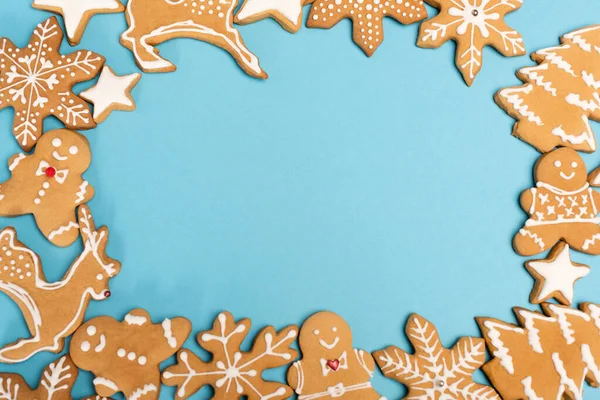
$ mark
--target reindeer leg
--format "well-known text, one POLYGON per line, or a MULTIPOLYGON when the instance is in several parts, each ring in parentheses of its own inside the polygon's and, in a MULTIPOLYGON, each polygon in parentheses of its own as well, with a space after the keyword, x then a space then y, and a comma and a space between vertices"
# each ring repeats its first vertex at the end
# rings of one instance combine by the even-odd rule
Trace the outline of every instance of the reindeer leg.
POLYGON ((58 210, 52 213, 48 212, 34 214, 36 222, 40 230, 49 241, 58 246, 63 247, 69 246, 76 241, 79 236, 79 225, 76 219, 75 210, 71 208, 64 210, 58 210))
POLYGON ((64 347, 64 338, 50 340, 41 338, 39 335, 28 339, 22 339, 12 344, 6 346, 0 350, 0 361, 7 363, 17 363, 22 362, 30 358, 34 355, 42 351, 50 351, 56 353, 61 352, 64 347))

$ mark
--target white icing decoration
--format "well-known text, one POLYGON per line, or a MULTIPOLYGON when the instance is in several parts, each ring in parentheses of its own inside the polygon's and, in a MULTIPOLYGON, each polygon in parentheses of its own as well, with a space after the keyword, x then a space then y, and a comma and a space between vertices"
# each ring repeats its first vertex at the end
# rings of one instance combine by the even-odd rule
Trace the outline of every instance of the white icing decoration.
POLYGON ((157 392, 157 387, 153 384, 147 384, 140 388, 139 388, 131 394, 131 396, 126 400, 137 400, 144 395, 150 392, 157 392))
POLYGON ((75 201, 76 204, 80 204, 85 199, 85 195, 87 191, 86 189, 89 184, 88 182, 84 180, 79 187, 79 191, 76 194, 77 197, 75 201))
POLYGON ((523 386, 523 391, 527 398, 526 400, 545 400, 542 398, 537 396, 535 392, 532 387, 532 378, 533 377, 529 376, 525 378, 521 381, 521 382, 523 386))
POLYGON ((302 13, 303 0, 246 0, 237 14, 236 17, 241 23, 245 20, 270 11, 276 12, 288 21, 290 25, 297 25, 301 17, 302 13))
POLYGON ((112 381, 102 377, 97 377, 93 380, 93 384, 96 386, 101 385, 109 388, 118 393, 119 389, 115 382, 112 381))
POLYGON ((171 326, 171 320, 167 318, 162 323, 162 327, 164 332, 164 336, 167 340, 168 343, 171 348, 177 348, 177 339, 172 335, 171 326))
POLYGON ((487 335, 492 345, 497 350, 493 351, 494 358, 495 356, 510 375, 514 374, 514 366, 512 360, 513 360, 509 353, 509 349, 505 345, 501 338, 500 330, 509 330, 521 334, 525 333, 523 329, 509 325, 503 324, 488 320, 485 320, 483 324, 488 331, 487 335))
POLYGON ((86 352, 90 351, 91 345, 89 341, 83 341, 80 345, 80 347, 81 351, 86 352))
POLYGON ((550 310, 554 315, 556 315, 559 326, 564 338, 568 344, 572 344, 576 341, 573 335, 575 333, 567 317, 567 315, 575 316, 581 318, 587 322, 591 321, 590 316, 584 313, 577 310, 558 306, 552 304, 548 306, 550 310))
POLYGON ((529 311, 525 310, 520 310, 519 314, 524 320, 524 325, 527 331, 528 342, 532 349, 537 353, 543 353, 543 349, 541 343, 539 335, 539 330, 535 326, 535 319, 550 322, 554 322, 557 320, 555 318, 547 317, 534 312, 529 311))
POLYGON ((147 322, 147 318, 142 316, 138 316, 130 314, 127 314, 124 319, 125 322, 130 325, 137 325, 141 326, 147 322))
POLYGON ((95 352, 98 353, 104 350, 104 349, 106 345, 106 338, 104 334, 101 334, 100 337, 100 341, 99 343, 94 349, 95 352))
POLYGON ((87 327, 86 331, 89 336, 94 336, 96 334, 97 330, 95 326, 91 325, 87 327))

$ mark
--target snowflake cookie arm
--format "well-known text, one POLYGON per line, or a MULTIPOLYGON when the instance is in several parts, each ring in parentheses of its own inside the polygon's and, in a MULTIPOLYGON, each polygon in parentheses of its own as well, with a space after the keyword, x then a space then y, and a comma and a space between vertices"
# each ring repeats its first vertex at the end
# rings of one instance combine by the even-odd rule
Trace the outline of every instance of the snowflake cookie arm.
POLYGON ((504 56, 508 57, 525 55, 526 53, 522 36, 516 31, 511 28, 505 23, 502 21, 496 21, 495 25, 489 25, 490 35, 489 44, 501 54, 504 56))

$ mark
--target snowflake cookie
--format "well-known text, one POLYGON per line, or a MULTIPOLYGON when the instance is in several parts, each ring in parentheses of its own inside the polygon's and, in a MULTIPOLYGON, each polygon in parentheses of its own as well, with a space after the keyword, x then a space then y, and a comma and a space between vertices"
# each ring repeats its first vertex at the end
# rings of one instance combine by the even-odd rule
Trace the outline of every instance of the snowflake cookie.
POLYGON ((534 166, 534 177, 536 187, 525 190, 520 197, 521 208, 528 214, 529 218, 513 239, 513 246, 516 252, 523 256, 532 256, 549 249, 561 240, 575 250, 596 255, 600 254, 600 221, 597 216, 600 205, 600 194, 591 188, 588 182, 587 168, 582 158, 575 150, 568 148, 560 148, 540 157, 534 166))
POLYGON ((19 48, 6 38, 0 38, 0 108, 13 107, 15 112, 12 132, 25 152, 31 150, 42 134, 44 119, 52 114, 71 129, 89 129, 97 126, 91 116, 89 105, 84 100, 72 93, 74 84, 92 79, 98 74, 105 60, 102 56, 88 50, 80 50, 68 55, 61 55, 59 51, 63 36, 63 32, 60 27, 56 18, 53 17, 37 25, 27 47, 19 48))
POLYGON ((0 216, 16 216, 32 214, 41 232, 54 244, 62 247, 71 245, 78 237, 76 214, 75 210, 79 205, 87 203, 94 196, 94 189, 82 176, 91 163, 91 151, 87 139, 79 133, 63 129, 48 132, 42 136, 34 152, 28 155, 22 153, 14 155, 9 159, 10 178, 0 185, 0 216))
POLYGON ((302 353, 302 358, 291 366, 287 374, 288 384, 295 390, 299 400, 328 399, 342 398, 346 400, 386 400, 372 388, 371 381, 375 367, 375 363, 372 356, 367 352, 353 348, 352 341, 352 332, 347 322, 333 312, 325 311, 314 314, 306 320, 301 329, 299 339, 299 346, 302 353))
POLYGON ((548 399, 583 399, 583 386, 585 381, 596 388, 600 383, 600 337, 598 328, 600 324, 600 306, 586 302, 580 305, 580 310, 554 304, 542 303, 544 314, 519 308, 513 308, 520 325, 515 325, 490 318, 476 318, 493 358, 481 368, 504 400, 518 399, 535 400, 548 399))
POLYGON ((236 15, 234 20, 235 24, 244 25, 256 22, 268 18, 272 18, 280 24, 283 28, 292 33, 298 32, 302 24, 302 7, 313 2, 315 0, 245 0, 242 6, 236 15))
POLYGON ((124 11, 124 7, 120 0, 87 0, 83 1, 79 0, 34 0, 32 6, 37 9, 53 12, 62 15, 69 43, 73 46, 77 45, 80 41, 86 26, 91 18, 96 14, 119 13, 124 11))
POLYGON ((481 400, 488 399, 501 400, 493 388, 474 382, 472 376, 475 371, 481 367, 485 361, 485 345, 484 340, 479 338, 465 337, 459 339, 452 349, 447 349, 443 347, 438 333, 434 325, 422 317, 413 313, 409 318, 406 327, 406 333, 415 350, 414 356, 395 346, 391 346, 373 353, 375 360, 386 377, 400 382, 408 387, 408 393, 406 399, 428 399, 481 400))
POLYGON ((89 210, 85 205, 78 209, 79 225, 83 242, 83 250, 60 281, 51 283, 47 282, 38 256, 18 240, 15 230, 10 227, 0 231, 0 291, 5 293, 18 304, 29 329, 32 338, 22 339, 0 349, 0 362, 9 363, 23 362, 41 351, 61 352, 64 346, 64 339, 71 335, 81 325, 90 300, 104 300, 110 296, 109 280, 118 274, 121 267, 120 263, 106 255, 106 248, 108 240, 108 231, 106 227, 96 228, 89 210))
POLYGON ((353 40, 363 51, 368 57, 372 56, 384 39, 383 26, 383 17, 390 17, 403 24, 409 24, 423 20, 428 16, 422 0, 316 0, 311 9, 307 22, 308 28, 316 28, 329 29, 344 19, 349 18, 353 23, 353 40))
POLYGON ((267 74, 261 68, 257 57, 246 48, 238 30, 234 28, 232 24, 234 11, 238 3, 237 0, 130 0, 127 5, 126 16, 129 27, 121 36, 121 44, 133 52, 137 64, 144 72, 170 72, 175 70, 175 65, 160 56, 155 46, 168 40, 178 38, 191 38, 206 42, 222 48, 229 53, 246 73, 257 78, 267 78, 267 74))
POLYGON ((598 50, 600 43, 600 24, 578 30, 565 35, 561 39, 562 45, 537 51, 531 56, 539 65, 520 69, 516 75, 526 84, 502 89, 495 94, 495 102, 512 117, 517 120, 513 129, 513 135, 531 145, 541 152, 548 152, 559 146, 569 147, 579 151, 592 152, 596 150, 597 146, 593 132, 589 123, 589 119, 600 121, 600 100, 597 96, 600 76, 600 54, 598 50))
POLYGON ((421 24, 418 42, 418 46, 425 48, 437 48, 452 38, 456 43, 456 64, 466 83, 470 86, 482 67, 482 52, 484 47, 488 45, 493 47, 504 56, 518 56, 526 54, 521 35, 507 26, 503 20, 505 15, 520 8, 523 0, 425 0, 428 4, 439 9, 439 14, 427 21, 421 24))
POLYGON ((545 260, 530 260, 525 263, 526 268, 530 274, 534 277, 535 283, 532 291, 530 295, 530 302, 534 304, 538 304, 552 298, 556 299, 560 303, 566 305, 570 305, 573 300, 575 282, 589 274, 590 270, 589 266, 572 262, 570 256, 569 246, 565 243, 561 241, 551 250, 548 256, 545 260))
POLYGON ((76 366, 84 370, 91 371, 95 376, 93 382, 98 394, 107 397, 122 391, 126 398, 131 400, 142 399, 147 400, 158 399, 160 392, 160 363, 172 356, 184 343, 191 331, 191 324, 186 318, 178 317, 171 319, 167 318, 155 325, 146 311, 141 309, 134 309, 127 314, 122 322, 107 316, 96 317, 88 321, 77 330, 73 336, 70 347, 70 354, 76 366))
POLYGON ((292 393, 290 388, 277 382, 265 381, 262 376, 264 370, 278 367, 288 364, 297 356, 297 352, 290 347, 297 337, 297 326, 289 326, 278 332, 271 326, 264 328, 258 335, 251 350, 247 352, 241 351, 240 347, 251 329, 251 322, 248 318, 236 322, 230 313, 222 312, 216 318, 212 329, 197 334, 197 342, 214 356, 211 362, 205 362, 186 348, 177 353, 177 364, 163 371, 162 382, 169 386, 177 386, 175 399, 186 399, 206 385, 212 386, 215 392, 214 399, 237 399, 246 398, 250 400, 280 400, 289 398, 292 393))
MULTIPOLYGON (((71 392, 79 373, 72 361, 68 356, 63 356, 46 367, 41 375, 39 385, 36 389, 32 389, 21 375, 10 373, 0 373, 0 398, 4 400, 72 400, 71 392)), ((109 400, 96 395, 88 397, 82 400, 109 400)))

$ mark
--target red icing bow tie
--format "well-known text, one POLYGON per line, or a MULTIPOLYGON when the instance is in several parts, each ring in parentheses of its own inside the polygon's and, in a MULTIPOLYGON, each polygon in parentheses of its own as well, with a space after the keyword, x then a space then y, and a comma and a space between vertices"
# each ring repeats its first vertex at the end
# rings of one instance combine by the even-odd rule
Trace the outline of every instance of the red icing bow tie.
POLYGON ((336 371, 338 370, 340 363, 338 359, 334 359, 336 360, 329 360, 327 361, 327 365, 331 370, 336 371))
POLYGON ((36 175, 39 176, 45 175, 49 178, 54 178, 57 182, 61 184, 65 181, 68 174, 68 169, 62 170, 58 170, 50 165, 48 162, 42 160, 40 163, 36 172, 36 175))

